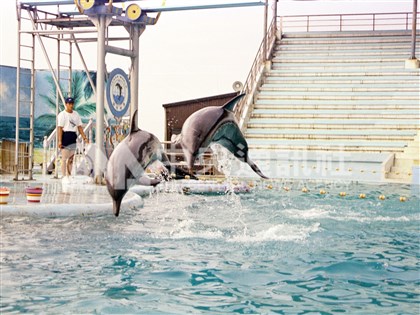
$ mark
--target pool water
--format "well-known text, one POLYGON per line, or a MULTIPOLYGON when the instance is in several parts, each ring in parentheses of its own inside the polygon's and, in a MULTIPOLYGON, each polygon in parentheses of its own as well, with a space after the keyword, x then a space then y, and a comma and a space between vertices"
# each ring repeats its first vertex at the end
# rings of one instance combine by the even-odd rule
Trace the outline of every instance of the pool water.
POLYGON ((161 192, 144 199, 144 207, 137 209, 124 209, 118 218, 114 217, 110 208, 109 215, 61 217, 17 216, 3 216, 1 222, 1 313, 86 314, 297 314, 419 314, 420 252, 419 240, 420 212, 418 191, 409 186, 393 185, 374 186, 351 183, 341 186, 313 183, 308 193, 303 193, 296 183, 289 183, 289 192, 284 189, 284 183, 275 183, 269 190, 262 183, 249 194, 205 195, 188 195, 161 192), (360 193, 366 193, 366 199, 359 199, 360 193), (347 196, 338 196, 345 188, 347 196), (399 201, 400 195, 407 198, 405 202, 399 201), (385 201, 377 198, 382 194, 386 196, 385 201), (327 194, 319 194, 320 189, 325 189, 327 194))

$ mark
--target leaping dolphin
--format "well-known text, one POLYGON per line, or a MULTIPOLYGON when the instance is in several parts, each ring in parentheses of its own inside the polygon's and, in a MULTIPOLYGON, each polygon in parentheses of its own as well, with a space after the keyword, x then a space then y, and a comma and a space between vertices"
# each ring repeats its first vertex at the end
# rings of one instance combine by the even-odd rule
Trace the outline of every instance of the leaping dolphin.
POLYGON ((243 162, 249 164, 253 171, 263 178, 268 178, 263 174, 255 163, 248 157, 248 145, 237 123, 233 113, 233 109, 236 104, 245 94, 240 94, 222 106, 216 106, 206 107, 195 112, 187 118, 182 127, 181 134, 173 137, 172 142, 181 145, 186 161, 188 167, 191 173, 195 159, 212 143, 218 143, 227 149, 237 158, 243 162))
MULTIPOLYGON (((164 165, 165 169, 162 175, 165 179, 169 178, 171 166, 170 162, 159 140, 152 134, 146 131, 139 129, 137 123, 137 111, 135 111, 131 123, 131 128, 130 133, 113 151, 107 164, 106 173, 105 177, 108 191, 113 200, 113 212, 115 216, 119 215, 122 200, 130 187, 140 182, 143 185, 149 185, 156 186, 160 181, 160 179, 150 179, 144 176, 145 169, 154 162, 158 160, 164 165)), ((175 168, 175 174, 177 178, 184 178, 187 174, 192 178, 196 178, 179 168, 175 168)))

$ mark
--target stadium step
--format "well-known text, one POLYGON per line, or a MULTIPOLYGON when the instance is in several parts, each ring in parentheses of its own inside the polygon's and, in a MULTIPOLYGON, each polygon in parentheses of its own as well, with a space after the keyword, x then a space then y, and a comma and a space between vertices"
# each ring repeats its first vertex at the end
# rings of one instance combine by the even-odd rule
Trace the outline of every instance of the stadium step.
MULTIPOLYGON (((245 133, 251 151, 258 163, 258 151, 273 156, 284 150, 291 152, 352 152, 360 157, 378 154, 383 160, 374 162, 390 164, 387 177, 394 178, 402 174, 407 177, 409 165, 414 160, 406 155, 414 150, 411 146, 420 128, 420 77, 418 69, 405 69, 405 61, 409 55, 411 46, 411 31, 355 31, 353 32, 304 32, 283 34, 276 42, 269 68, 265 73, 257 93, 253 98, 252 111, 246 124, 245 133), (395 165, 391 163, 395 157, 395 165), (396 162, 400 159, 404 162, 396 162)), ((420 47, 420 35, 416 39, 420 47)))

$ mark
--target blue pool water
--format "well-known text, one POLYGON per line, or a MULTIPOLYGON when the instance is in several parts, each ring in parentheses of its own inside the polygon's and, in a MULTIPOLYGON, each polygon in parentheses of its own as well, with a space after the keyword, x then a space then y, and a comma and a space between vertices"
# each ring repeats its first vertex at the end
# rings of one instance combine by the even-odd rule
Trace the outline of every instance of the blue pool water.
POLYGON ((419 195, 409 186, 392 185, 374 186, 354 183, 341 186, 316 183, 309 185, 310 193, 301 193, 301 187, 290 182, 290 191, 283 190, 284 183, 275 183, 272 190, 259 186, 248 194, 215 196, 178 194, 161 192, 145 199, 141 209, 124 209, 117 219, 110 214, 68 217, 3 216, 1 220, 1 313, 86 314, 319 314, 419 314, 420 296, 419 195), (346 191, 346 197, 339 197, 339 191, 346 191), (359 199, 359 193, 366 193, 366 199, 359 199), (324 195, 318 194, 321 188, 328 192, 324 195), (385 200, 377 199, 380 194, 387 196, 385 200), (404 203, 399 200, 400 196, 408 197, 404 203))

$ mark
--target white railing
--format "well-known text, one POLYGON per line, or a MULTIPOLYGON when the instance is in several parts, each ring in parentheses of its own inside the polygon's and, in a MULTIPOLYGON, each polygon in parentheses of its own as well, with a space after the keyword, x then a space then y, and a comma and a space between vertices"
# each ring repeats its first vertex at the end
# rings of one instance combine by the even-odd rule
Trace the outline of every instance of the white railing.
MULTIPOLYGON (((292 32, 337 31, 370 31, 393 30, 411 30, 412 26, 412 12, 398 12, 396 13, 373 13, 351 14, 337 14, 315 15, 304 15, 282 16, 280 17, 280 27, 281 33, 292 32)), ((419 16, 416 21, 419 22, 419 16)))
MULTIPOLYGON (((48 137, 44 136, 43 147, 43 157, 42 174, 45 175, 52 172, 55 168, 57 176, 58 169, 56 164, 57 157, 57 153, 59 156, 59 151, 57 147, 56 138, 57 129, 54 130, 48 137)), ((78 135, 75 155, 73 163, 76 165, 77 163, 77 159, 81 157, 84 151, 85 147, 85 143, 82 139, 81 135, 78 135)), ((83 129, 85 134, 89 140, 89 143, 92 143, 93 139, 93 126, 94 128, 93 119, 91 119, 89 121, 83 129)))
POLYGON ((275 19, 274 17, 261 43, 244 85, 243 89, 240 91, 246 95, 239 101, 234 110, 239 123, 239 128, 243 131, 250 112, 250 108, 253 102, 254 95, 259 86, 266 65, 266 61, 271 59, 272 53, 275 45, 277 28, 275 19))
MULTIPOLYGON (((217 159, 212 150, 205 149, 198 157, 193 166, 194 172, 201 176, 206 175, 217 175, 217 171, 218 167, 217 159)), ((183 151, 181 147, 179 147, 170 141, 162 141, 161 143, 167 156, 170 162, 172 167, 179 167, 187 170, 188 168, 185 160, 183 151)))

